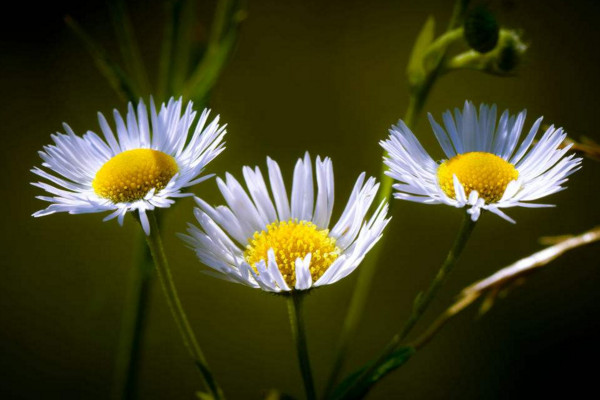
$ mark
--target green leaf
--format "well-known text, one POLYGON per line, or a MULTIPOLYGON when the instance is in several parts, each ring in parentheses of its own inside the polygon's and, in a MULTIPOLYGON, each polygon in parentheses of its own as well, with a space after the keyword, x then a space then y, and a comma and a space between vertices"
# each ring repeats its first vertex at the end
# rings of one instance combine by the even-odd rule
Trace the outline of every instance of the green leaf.
POLYGON ((126 69, 128 73, 132 78, 138 92, 144 96, 150 94, 150 87, 146 71, 135 36, 133 26, 130 17, 123 0, 112 0, 108 2, 114 27, 122 57, 125 63, 126 69))
POLYGON ((154 98, 160 102, 166 101, 172 93, 171 77, 173 52, 175 37, 175 26, 177 26, 179 15, 177 6, 175 7, 177 3, 173 1, 164 2, 164 6, 166 17, 163 30, 162 40, 158 68, 158 74, 157 89, 154 98))
POLYGON ((413 309, 418 309, 420 306, 422 302, 424 293, 423 291, 420 291, 415 298, 413 304, 413 309))
POLYGON ((66 24, 81 41, 91 56, 100 72, 107 80, 113 89, 125 100, 135 102, 138 100, 139 96, 131 80, 117 64, 112 60, 108 56, 103 49, 96 44, 93 40, 82 28, 76 21, 69 16, 65 17, 66 24))
POLYGON ((246 18, 246 13, 241 0, 220 0, 217 6, 209 40, 205 51, 200 61, 192 71, 189 77, 183 86, 182 93, 184 98, 196 100, 205 101, 216 82, 226 62, 232 53, 237 40, 238 35, 241 22, 246 18))
POLYGON ((423 59, 430 45, 433 41, 435 33, 435 21, 433 16, 429 16, 418 36, 413 47, 407 68, 407 74, 410 85, 415 86, 425 78, 426 72, 423 65, 423 59))
POLYGON ((201 392, 199 391, 197 392, 196 393, 196 397, 200 400, 214 400, 214 397, 210 394, 205 392, 201 392))
POLYGON ((336 400, 351 400, 363 398, 372 388, 377 382, 388 374, 408 361, 415 352, 415 347, 402 347, 390 353, 386 358, 382 360, 375 366, 373 361, 350 375, 335 388, 332 398, 336 400))
POLYGON ((264 400, 295 400, 295 398, 291 396, 281 392, 276 389, 272 389, 267 392, 266 392, 264 396, 264 400))
POLYGON ((170 76, 170 83, 171 91, 176 94, 181 93, 182 88, 191 68, 190 62, 193 49, 198 45, 198 41, 194 39, 194 28, 196 23, 198 11, 197 8, 197 2, 192 0, 184 0, 177 3, 177 15, 176 23, 173 25, 174 29, 174 44, 172 56, 170 76))

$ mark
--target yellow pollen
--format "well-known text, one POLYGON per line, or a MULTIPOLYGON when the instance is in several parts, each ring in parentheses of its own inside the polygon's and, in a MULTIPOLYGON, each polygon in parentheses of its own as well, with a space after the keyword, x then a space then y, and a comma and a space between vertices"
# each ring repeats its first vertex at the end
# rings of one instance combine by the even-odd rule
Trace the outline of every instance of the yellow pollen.
POLYGON ((116 155, 105 163, 96 174, 92 184, 93 189, 98 196, 108 199, 115 203, 133 201, 143 199, 152 188, 158 191, 164 188, 170 180, 178 171, 178 166, 174 158, 160 151, 149 149, 136 149, 125 151, 116 155))
POLYGON ((455 198, 455 194, 453 180, 453 175, 456 175, 458 179, 463 186, 467 197, 473 189, 478 192, 479 196, 484 199, 487 204, 499 201, 502 197, 509 182, 517 179, 519 174, 515 167, 510 163, 498 156, 490 153, 482 152, 470 152, 463 154, 459 154, 444 162, 438 168, 437 175, 439 183, 443 191, 451 198, 455 198))
POLYGON ((256 263, 262 260, 268 261, 268 250, 273 248, 278 267, 285 281, 290 287, 294 287, 296 281, 295 262, 297 258, 303 258, 311 252, 310 271, 313 282, 320 278, 323 274, 339 256, 340 250, 336 245, 335 239, 331 238, 328 230, 318 230, 317 226, 307 221, 290 220, 271 223, 264 231, 254 233, 253 237, 249 239, 244 255, 245 259, 257 272, 256 263))

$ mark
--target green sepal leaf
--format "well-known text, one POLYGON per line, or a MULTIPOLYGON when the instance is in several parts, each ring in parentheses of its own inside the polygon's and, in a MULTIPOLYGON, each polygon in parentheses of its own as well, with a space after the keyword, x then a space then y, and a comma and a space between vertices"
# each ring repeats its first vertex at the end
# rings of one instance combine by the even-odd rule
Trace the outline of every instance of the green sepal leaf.
POLYGON ((426 72, 424 66, 424 57, 431 43, 433 42, 435 33, 435 21, 433 16, 429 16, 418 36, 413 47, 412 52, 407 67, 407 74, 408 80, 411 86, 415 86, 422 82, 426 75, 426 72))
POLYGON ((287 394, 283 393, 276 389, 272 389, 268 391, 267 391, 264 396, 264 400, 296 400, 295 398, 287 394))
POLYGON ((375 367, 373 367, 373 361, 351 374, 336 387, 333 394, 332 399, 339 400, 349 400, 360 399, 364 397, 378 381, 388 374, 408 361, 412 355, 416 352, 415 348, 407 346, 398 349, 391 353, 375 367))
POLYGON ((423 291, 420 291, 415 298, 413 304, 413 309, 415 309, 419 308, 422 302, 424 293, 423 291))
POLYGON ((197 398, 200 400, 215 400, 213 396, 210 393, 202 392, 199 391, 195 393, 197 398))

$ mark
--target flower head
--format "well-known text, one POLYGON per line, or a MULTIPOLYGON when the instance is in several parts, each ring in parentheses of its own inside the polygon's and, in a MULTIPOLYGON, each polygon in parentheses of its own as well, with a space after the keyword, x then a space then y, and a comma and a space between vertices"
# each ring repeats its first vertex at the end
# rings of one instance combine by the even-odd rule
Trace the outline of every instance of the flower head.
POLYGON ((390 137, 380 145, 390 154, 384 161, 390 170, 385 172, 399 183, 394 184, 395 198, 429 204, 446 204, 458 207, 468 207, 473 220, 477 220, 482 209, 490 211, 513 223, 514 221, 499 209, 511 207, 546 207, 552 205, 529 203, 564 189, 561 185, 567 181, 567 177, 580 168, 581 159, 565 155, 571 146, 561 146, 566 136, 561 128, 549 127, 535 145, 534 140, 543 118, 537 119, 523 141, 519 141, 525 120, 526 110, 515 116, 510 116, 506 109, 496 122, 496 106, 480 105, 479 114, 471 102, 466 102, 463 111, 455 109, 454 116, 447 110, 443 115, 445 131, 429 113, 429 119, 435 135, 448 159, 437 162, 432 159, 403 121, 392 127, 390 137))
POLYGON ((72 214, 112 211, 104 220, 117 218, 121 225, 126 213, 137 210, 144 230, 149 235, 149 224, 145 211, 170 206, 176 198, 193 195, 182 190, 209 178, 210 175, 200 176, 206 165, 224 150, 223 138, 226 126, 218 126, 218 116, 207 125, 209 111, 204 109, 192 132, 196 114, 190 101, 182 114, 182 100, 172 99, 157 111, 151 98, 149 113, 142 100, 137 106, 137 111, 129 104, 125 121, 115 109, 116 137, 103 114, 97 113, 104 140, 91 130, 81 137, 77 136, 67 124, 63 125, 66 132, 53 135, 54 144, 46 146, 39 153, 45 169, 34 167, 32 172, 49 181, 31 183, 55 196, 38 196, 38 198, 51 203, 48 207, 33 214, 38 217, 60 212, 68 212, 72 214))
POLYGON ((330 228, 334 197, 334 182, 332 162, 329 158, 321 159, 317 157, 315 165, 317 186, 315 194, 313 172, 310 158, 307 153, 303 159, 299 159, 295 167, 290 203, 278 163, 267 157, 269 183, 272 198, 259 168, 243 167, 248 194, 232 175, 227 174, 225 180, 217 179, 217 183, 227 205, 214 208, 200 199, 196 199, 199 206, 194 213, 200 227, 189 223, 188 234, 180 236, 195 251, 201 262, 217 271, 213 275, 231 281, 272 292, 303 290, 336 282, 351 273, 360 263, 366 254, 379 239, 387 222, 387 205, 382 203, 367 222, 365 218, 379 186, 372 177, 365 181, 365 173, 359 176, 345 208, 337 223, 330 228))

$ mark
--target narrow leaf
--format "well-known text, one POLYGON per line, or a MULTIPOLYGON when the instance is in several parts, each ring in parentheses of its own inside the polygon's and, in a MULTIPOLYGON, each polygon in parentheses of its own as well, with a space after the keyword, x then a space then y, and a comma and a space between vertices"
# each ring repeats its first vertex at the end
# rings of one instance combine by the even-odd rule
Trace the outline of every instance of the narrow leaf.
POLYGON ((407 68, 407 75, 410 84, 414 86, 423 80, 426 74, 423 64, 423 59, 429 46, 433 41, 435 33, 435 21, 433 16, 429 16, 418 36, 413 47, 407 68))
POLYGON ((208 94, 214 85, 221 72, 223 67, 234 49, 238 34, 240 23, 245 19, 246 13, 240 0, 234 1, 223 0, 218 3, 209 40, 206 51, 201 61, 192 72, 183 89, 184 97, 192 99, 204 99, 208 94))
POLYGON ((192 52, 194 48, 193 29, 197 19, 197 5, 195 0, 180 0, 177 5, 175 12, 177 13, 174 33, 174 45, 172 57, 172 69, 170 73, 171 91, 175 93, 180 93, 183 85, 190 71, 190 61, 192 52))
POLYGON ((175 37, 174 31, 177 24, 178 12, 174 2, 169 1, 165 3, 165 9, 166 17, 163 31, 160 55, 157 88, 156 95, 159 102, 166 101, 168 96, 172 93, 170 79, 172 67, 173 50, 175 37))
POLYGON ((215 400, 213 396, 209 393, 203 392, 198 391, 197 393, 196 391, 196 397, 200 400, 215 400))
POLYGON ((363 398, 372 388, 378 381, 397 368, 401 366, 410 359, 416 350, 412 347, 401 347, 388 355, 385 359, 380 361, 375 367, 372 362, 368 364, 350 375, 338 385, 334 392, 333 399, 338 400, 351 400, 363 398))
POLYGON ((123 0, 113 0, 108 2, 110 7, 113 23, 121 52, 127 71, 135 80, 135 84, 138 90, 142 95, 146 95, 150 94, 150 87, 146 71, 135 36, 132 23, 123 0))
POLYGON ((81 41, 86 48, 100 72, 107 80, 110 85, 123 100, 135 102, 139 97, 130 79, 118 65, 110 59, 103 49, 98 46, 93 40, 82 28, 78 23, 69 16, 65 17, 66 24, 81 41))

